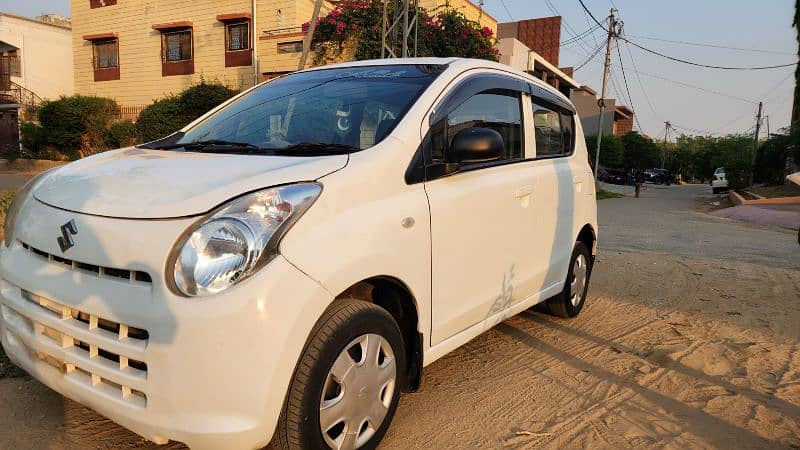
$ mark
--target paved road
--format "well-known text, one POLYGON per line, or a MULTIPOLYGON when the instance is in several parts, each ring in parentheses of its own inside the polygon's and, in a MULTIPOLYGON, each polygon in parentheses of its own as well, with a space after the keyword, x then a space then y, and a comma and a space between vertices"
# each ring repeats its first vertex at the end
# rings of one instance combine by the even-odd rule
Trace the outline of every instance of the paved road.
POLYGON ((741 205, 723 209, 713 213, 715 216, 767 225, 775 225, 784 228, 796 231, 800 225, 800 204, 768 204, 766 205, 741 205))
POLYGON ((27 174, 5 173, 0 173, 0 190, 15 189, 21 188, 33 175, 27 174))
MULTIPOLYGON (((503 323, 426 368, 421 392, 403 397, 381 449, 508 448, 800 448, 800 258, 793 232, 771 227, 760 227, 714 217, 699 211, 709 200, 706 186, 648 186, 639 200, 629 197, 600 201, 601 245, 585 309, 577 319, 564 320, 528 311, 503 323)), ((140 438, 29 379, 0 379, 0 448, 132 448, 153 447, 140 438)))
POLYGON ((722 259, 734 259, 740 261, 796 269, 800 268, 800 248, 797 244, 795 231, 725 219, 708 214, 702 211, 715 198, 710 193, 707 185, 666 186, 646 184, 639 199, 631 198, 610 199, 600 202, 599 219, 601 226, 601 248, 626 251, 643 250, 690 256, 701 256, 722 259))

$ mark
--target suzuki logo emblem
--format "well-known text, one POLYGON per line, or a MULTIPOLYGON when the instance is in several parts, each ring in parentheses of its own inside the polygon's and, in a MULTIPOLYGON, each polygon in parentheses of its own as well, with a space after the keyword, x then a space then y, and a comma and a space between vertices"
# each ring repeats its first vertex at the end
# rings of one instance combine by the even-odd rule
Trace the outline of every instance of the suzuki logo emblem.
POLYGON ((62 253, 66 251, 75 246, 75 242, 72 236, 78 234, 78 230, 74 219, 68 222, 60 227, 61 231, 61 236, 58 237, 57 240, 62 253))

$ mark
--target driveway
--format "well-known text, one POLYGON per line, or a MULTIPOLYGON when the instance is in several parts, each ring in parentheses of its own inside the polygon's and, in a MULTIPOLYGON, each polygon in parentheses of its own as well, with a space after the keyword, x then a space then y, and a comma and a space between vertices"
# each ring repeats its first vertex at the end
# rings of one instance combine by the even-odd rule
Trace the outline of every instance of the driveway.
MULTIPOLYGON (((639 199, 628 197, 600 201, 601 242, 586 309, 576 319, 566 320, 528 311, 503 323, 426 368, 421 392, 403 396, 394 422, 381 447, 386 449, 495 448, 611 448, 652 447, 695 448, 800 448, 800 251, 792 231, 733 222, 698 211, 708 186, 648 186, 639 199)), ((0 448, 138 448, 151 446, 141 439, 71 401, 67 401, 30 379, 0 379, 0 448)))
POLYGON ((30 174, 10 173, 0 173, 0 190, 7 190, 18 189, 22 187, 27 181, 31 179, 34 175, 30 174))

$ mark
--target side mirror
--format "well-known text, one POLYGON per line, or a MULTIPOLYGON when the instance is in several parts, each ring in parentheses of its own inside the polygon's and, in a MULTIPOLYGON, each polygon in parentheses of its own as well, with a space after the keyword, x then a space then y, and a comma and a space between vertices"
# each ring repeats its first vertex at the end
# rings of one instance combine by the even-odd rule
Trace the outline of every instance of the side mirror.
POLYGON ((488 128, 472 127, 459 131, 452 139, 447 155, 447 161, 450 163, 476 163, 492 161, 500 158, 504 151, 504 144, 502 136, 496 131, 488 128))

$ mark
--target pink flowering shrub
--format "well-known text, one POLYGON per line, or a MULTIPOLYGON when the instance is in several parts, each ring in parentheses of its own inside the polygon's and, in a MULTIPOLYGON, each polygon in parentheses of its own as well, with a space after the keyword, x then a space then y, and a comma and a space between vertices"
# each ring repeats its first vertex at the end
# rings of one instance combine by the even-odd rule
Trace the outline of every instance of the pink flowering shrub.
MULTIPOLYGON (((383 10, 383 0, 343 0, 325 16, 318 19, 313 41, 316 54, 314 59, 319 62, 342 54, 344 47, 348 45, 355 45, 355 59, 359 60, 379 58, 381 53, 381 37, 383 10)), ((419 8, 418 18, 419 22, 417 56, 424 56, 482 58, 496 61, 499 56, 493 31, 488 27, 483 27, 477 22, 467 19, 462 13, 450 8, 438 8, 436 14, 431 16, 423 8, 419 8)), ((309 24, 303 24, 303 31, 307 31, 309 24)), ((388 13, 390 20, 393 14, 391 9, 388 13)))

